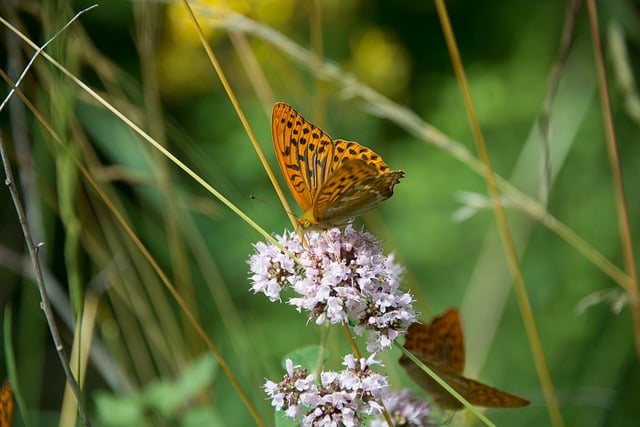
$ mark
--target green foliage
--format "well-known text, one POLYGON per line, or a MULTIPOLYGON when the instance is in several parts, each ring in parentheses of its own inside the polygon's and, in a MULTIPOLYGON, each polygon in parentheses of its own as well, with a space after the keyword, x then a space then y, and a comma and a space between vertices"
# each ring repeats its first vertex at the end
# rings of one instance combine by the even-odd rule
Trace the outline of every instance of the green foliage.
POLYGON ((104 392, 97 393, 95 399, 96 404, 97 422, 104 427, 114 426, 177 425, 184 427, 225 425, 215 420, 218 416, 214 408, 193 405, 196 398, 210 387, 216 375, 217 365, 211 355, 205 354, 189 366, 175 381, 161 380, 154 381, 138 392, 119 396, 104 392))

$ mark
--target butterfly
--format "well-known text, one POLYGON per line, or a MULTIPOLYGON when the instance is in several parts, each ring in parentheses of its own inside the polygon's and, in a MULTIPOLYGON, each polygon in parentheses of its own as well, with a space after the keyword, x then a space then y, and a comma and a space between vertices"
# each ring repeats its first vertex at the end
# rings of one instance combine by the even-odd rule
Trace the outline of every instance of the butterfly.
POLYGON ((14 406, 13 391, 10 382, 6 379, 0 388, 0 427, 10 427, 12 422, 13 416, 14 406))
MULTIPOLYGON (((517 407, 529 405, 527 400, 462 376, 465 362, 464 340, 459 313, 456 309, 450 309, 443 314, 437 317, 429 324, 414 323, 409 328, 404 346, 470 403, 477 406, 494 407, 517 407)), ((442 408, 456 410, 463 408, 463 404, 441 386, 409 358, 403 354, 399 361, 410 377, 419 385, 428 392, 436 403, 442 408)))
POLYGON ((297 219, 301 229, 324 229, 347 223, 350 219, 373 209, 393 194, 394 187, 405 174, 399 170, 394 171, 373 151, 353 141, 335 140, 319 128, 306 120, 290 106, 284 103, 276 103, 273 108, 272 117, 272 133, 277 159, 293 196, 305 213, 297 219))

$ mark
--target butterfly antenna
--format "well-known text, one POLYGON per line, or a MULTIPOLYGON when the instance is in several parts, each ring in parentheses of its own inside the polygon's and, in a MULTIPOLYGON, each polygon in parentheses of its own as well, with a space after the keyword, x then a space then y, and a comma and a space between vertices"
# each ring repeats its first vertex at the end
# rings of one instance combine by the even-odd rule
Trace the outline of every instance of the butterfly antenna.
POLYGON ((254 195, 250 194, 249 197, 251 200, 256 201, 263 204, 263 205, 267 206, 272 209, 274 209, 281 212, 285 212, 288 215, 295 215, 285 209, 282 209, 281 206, 276 206, 269 202, 263 199, 259 198, 254 195))

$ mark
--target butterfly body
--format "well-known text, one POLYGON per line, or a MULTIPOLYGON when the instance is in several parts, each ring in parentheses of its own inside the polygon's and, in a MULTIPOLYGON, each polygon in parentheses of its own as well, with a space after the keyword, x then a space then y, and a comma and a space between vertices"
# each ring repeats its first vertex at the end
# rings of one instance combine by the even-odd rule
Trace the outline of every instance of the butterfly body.
POLYGON ((273 109, 272 120, 272 132, 277 158, 292 194, 304 212, 297 222, 304 229, 323 229, 347 223, 352 218, 360 215, 374 208, 393 194, 393 188, 404 175, 404 171, 392 171, 375 152, 353 141, 335 140, 316 126, 308 122, 291 107, 283 103, 276 103, 273 109))
MULTIPOLYGON (((477 406, 496 407, 518 407, 530 404, 527 400, 463 376, 465 360, 464 341, 459 313, 454 308, 435 318, 430 325, 416 323, 411 325, 406 336, 405 348, 411 352, 470 403, 477 406)), ((425 372, 408 357, 403 354, 400 359, 400 363, 412 379, 430 394, 434 401, 442 408, 456 410, 464 408, 462 404, 429 375, 425 372)))

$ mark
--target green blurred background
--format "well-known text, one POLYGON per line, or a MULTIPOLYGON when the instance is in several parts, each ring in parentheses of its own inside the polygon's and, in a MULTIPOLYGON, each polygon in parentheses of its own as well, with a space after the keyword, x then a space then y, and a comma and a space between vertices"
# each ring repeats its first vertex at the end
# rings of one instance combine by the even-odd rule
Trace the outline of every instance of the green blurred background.
MULTIPOLYGON (((249 291, 247 259, 263 237, 41 57, 25 79, 23 91, 60 137, 60 144, 17 99, 0 114, 0 124, 36 241, 46 243, 40 254, 48 284, 60 293, 54 304, 65 346, 70 350, 75 333, 67 321, 84 313, 86 328, 95 320, 91 355, 84 378, 85 401, 95 425, 255 425, 240 397, 206 353, 206 346, 78 166, 83 165, 159 263, 222 354, 268 425, 273 425, 273 411, 261 388, 264 378, 280 379, 282 357, 298 348, 319 343, 322 330, 285 304, 273 304, 249 291)), ((274 101, 285 101, 334 137, 357 141, 377 151, 392 168, 407 171, 394 196, 374 212, 356 221, 378 236, 406 267, 405 287, 417 297, 416 305, 425 321, 452 305, 462 310, 467 348, 467 375, 530 399, 530 407, 486 412, 495 425, 551 425, 482 178, 457 153, 476 152, 433 2, 241 0, 208 2, 194 11, 276 175, 281 178, 271 144, 270 113, 274 101), (229 9, 250 18, 247 22, 218 13, 229 9), (422 119, 442 134, 419 133, 422 119), (386 98, 364 91, 363 84, 386 98)), ((586 7, 575 15, 575 35, 565 64, 557 60, 567 5, 564 1, 446 2, 495 172, 563 223, 614 265, 624 266, 612 175, 605 142, 586 7), (550 112, 551 137, 546 143, 540 130, 553 68, 564 65, 550 112)), ((173 153, 268 232, 277 234, 291 227, 247 135, 181 5, 108 0, 84 15, 46 49, 48 53, 173 153)), ((568 243, 534 217, 535 209, 508 193, 505 200, 539 334, 565 422, 571 426, 636 425, 640 380, 631 315, 622 286, 581 254, 585 247, 568 243)), ((48 333, 15 212, 7 191, 2 192, 0 299, 4 308, 2 365, 17 385, 32 425, 58 425, 65 379, 48 333)), ((616 0, 598 3, 613 114, 628 205, 632 239, 637 251, 640 203, 638 68, 640 2, 616 0)), ((1 6, 2 15, 40 45, 89 2, 44 1, 1 6)), ((2 67, 14 81, 33 51, 3 26, 2 67)), ((348 348, 340 329, 330 330, 328 367, 335 368, 348 348)), ((394 386, 413 386, 396 363, 399 352, 381 355, 394 386)), ((457 415, 453 425, 478 424, 471 416, 457 415)), ((14 425, 22 425, 24 414, 17 414, 14 425)))

